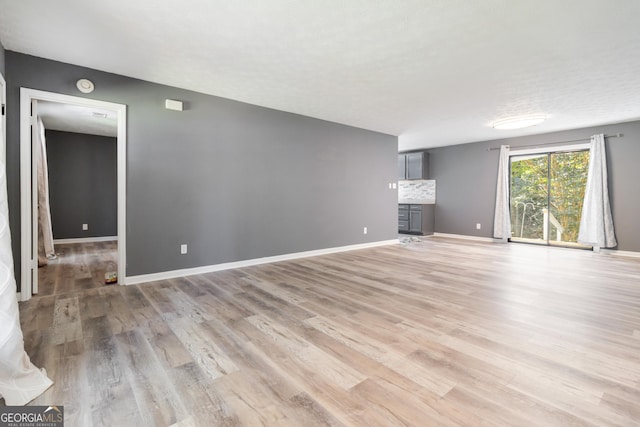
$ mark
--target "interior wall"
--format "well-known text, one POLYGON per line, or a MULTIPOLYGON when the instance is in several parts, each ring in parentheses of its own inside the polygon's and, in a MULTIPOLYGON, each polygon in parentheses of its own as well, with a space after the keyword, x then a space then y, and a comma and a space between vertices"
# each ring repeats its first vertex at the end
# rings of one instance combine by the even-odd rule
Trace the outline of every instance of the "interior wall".
POLYGON ((19 87, 25 87, 124 104, 128 105, 127 190, 127 275, 131 276, 291 253, 392 239, 397 237, 397 193, 387 185, 396 180, 397 137, 121 76, 7 51, 8 95, 11 113, 8 118, 9 198, 14 253, 19 254, 20 235, 19 192, 19 87), (86 77, 95 83, 95 92, 85 96, 76 89, 75 81, 86 77), (165 98, 185 101, 185 112, 164 109, 165 98), (180 255, 180 244, 188 244, 188 255, 180 255), (369 234, 362 234, 366 225, 369 234))
POLYGON ((45 131, 49 177, 50 200, 53 235, 55 239, 117 236, 117 138, 102 136, 50 130, 45 131), (82 230, 82 224, 88 224, 88 230, 82 230))
POLYGON ((5 50, 1 42, 0 43, 0 74, 3 74, 1 75, 6 76, 5 71, 5 50))
POLYGON ((488 148, 498 147, 503 144, 518 147, 525 145, 540 144, 586 138, 600 133, 609 134, 623 133, 624 137, 608 139, 606 145, 610 197, 619 250, 630 251, 640 251, 640 198, 638 194, 637 184, 640 180, 640 169, 637 164, 640 157, 640 121, 636 121, 539 135, 482 142, 429 149, 430 178, 437 181, 437 199, 435 219, 435 232, 484 237, 492 237, 499 150, 487 151, 488 148), (476 229, 477 222, 481 224, 481 230, 476 229))

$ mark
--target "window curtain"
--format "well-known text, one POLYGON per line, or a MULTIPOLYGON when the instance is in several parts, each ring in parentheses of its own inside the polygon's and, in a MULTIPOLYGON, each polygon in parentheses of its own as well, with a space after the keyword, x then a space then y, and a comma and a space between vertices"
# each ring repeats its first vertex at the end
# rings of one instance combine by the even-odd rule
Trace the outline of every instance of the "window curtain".
POLYGON ((40 370, 33 365, 25 351, 19 317, 15 278, 13 271, 13 264, 8 217, 8 209, 6 187, 5 165, 0 161, 0 326, 0 397, 4 397, 6 405, 24 405, 38 396, 52 385, 52 381, 47 377, 45 372, 40 370))
POLYGON ((609 199, 605 143, 605 138, 603 134, 591 136, 589 167, 586 187, 578 238, 579 243, 592 246, 597 250, 602 247, 613 247, 617 246, 609 199))
POLYGON ((511 235, 510 207, 509 204, 509 187, 510 183, 509 176, 509 163, 510 147, 503 144, 500 148, 500 153, 498 169, 498 175, 496 193, 496 199, 494 219, 494 229, 493 234, 494 238, 502 239, 506 243, 511 235))
POLYGON ((48 259, 55 259, 55 254, 52 229, 49 196, 48 170, 46 146, 45 131, 44 125, 40 117, 38 120, 38 126, 36 146, 38 197, 38 265, 43 266, 48 264, 48 259))

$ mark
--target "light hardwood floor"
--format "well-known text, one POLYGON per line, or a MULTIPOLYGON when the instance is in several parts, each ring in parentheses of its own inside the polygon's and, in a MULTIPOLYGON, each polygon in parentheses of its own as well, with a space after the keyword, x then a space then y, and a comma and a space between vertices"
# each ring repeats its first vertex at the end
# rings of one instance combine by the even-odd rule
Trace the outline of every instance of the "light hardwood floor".
POLYGON ((106 272, 117 271, 117 241, 107 241, 105 242, 62 244, 55 244, 55 250, 57 258, 49 260, 47 266, 39 267, 38 272, 39 287, 38 292, 39 296, 60 294, 104 286, 106 272))
POLYGON ((495 426, 640 425, 640 260, 566 249, 456 241, 429 237, 422 242, 369 249, 131 286, 105 286, 36 297, 20 306, 27 351, 36 365, 45 367, 56 384, 33 404, 64 404, 67 426, 222 425, 495 426))

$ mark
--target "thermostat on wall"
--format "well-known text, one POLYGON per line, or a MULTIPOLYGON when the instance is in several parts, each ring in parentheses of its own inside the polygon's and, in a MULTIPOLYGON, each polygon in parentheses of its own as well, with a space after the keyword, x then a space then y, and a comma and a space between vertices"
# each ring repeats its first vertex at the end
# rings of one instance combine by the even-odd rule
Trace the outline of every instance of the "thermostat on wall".
POLYGON ((183 111, 183 103, 182 101, 167 99, 165 101, 165 108, 171 110, 179 111, 183 111))

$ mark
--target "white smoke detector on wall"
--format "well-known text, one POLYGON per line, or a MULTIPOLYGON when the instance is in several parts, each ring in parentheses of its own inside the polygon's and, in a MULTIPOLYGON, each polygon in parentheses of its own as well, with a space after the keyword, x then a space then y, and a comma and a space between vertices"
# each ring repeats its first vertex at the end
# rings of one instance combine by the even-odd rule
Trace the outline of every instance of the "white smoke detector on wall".
POLYGON ((93 92, 95 88, 93 82, 87 79, 81 79, 77 81, 76 85, 79 90, 83 93, 89 93, 93 92))

